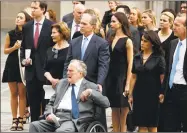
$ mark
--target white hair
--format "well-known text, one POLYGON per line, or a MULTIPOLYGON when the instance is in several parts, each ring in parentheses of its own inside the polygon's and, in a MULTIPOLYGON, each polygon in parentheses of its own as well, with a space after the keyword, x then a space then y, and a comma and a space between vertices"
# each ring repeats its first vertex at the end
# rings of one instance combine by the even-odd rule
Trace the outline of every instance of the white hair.
POLYGON ((81 72, 85 78, 86 74, 87 76, 87 68, 86 64, 82 61, 80 60, 74 59, 70 61, 70 64, 74 64, 72 65, 76 66, 77 71, 81 72))

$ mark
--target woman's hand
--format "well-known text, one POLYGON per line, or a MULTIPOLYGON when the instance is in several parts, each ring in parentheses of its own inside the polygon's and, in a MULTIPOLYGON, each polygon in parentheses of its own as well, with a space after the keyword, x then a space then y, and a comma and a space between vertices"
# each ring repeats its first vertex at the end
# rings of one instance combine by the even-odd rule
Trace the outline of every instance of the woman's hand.
POLYGON ((18 41, 16 41, 13 47, 15 48, 13 49, 19 49, 21 47, 21 43, 18 41))
POLYGON ((129 95, 129 84, 126 84, 124 93, 123 94, 125 97, 129 95))
POLYGON ((50 81, 52 84, 52 88, 54 89, 59 81, 59 79, 54 79, 53 77, 50 81))
POLYGON ((164 102, 164 96, 165 95, 161 94, 159 96, 159 102, 162 103, 164 102))

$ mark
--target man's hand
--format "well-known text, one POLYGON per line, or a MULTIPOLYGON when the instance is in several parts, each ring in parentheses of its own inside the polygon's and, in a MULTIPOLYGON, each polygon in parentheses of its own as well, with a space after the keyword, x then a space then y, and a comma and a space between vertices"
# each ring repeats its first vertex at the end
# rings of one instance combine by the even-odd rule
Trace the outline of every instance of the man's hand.
POLYGON ((164 96, 165 95, 161 94, 159 96, 159 102, 162 103, 164 102, 164 96))
POLYGON ((52 122, 53 122, 52 117, 52 115, 50 113, 46 118, 47 121, 52 122))
POLYGON ((98 84, 97 83, 99 91, 102 92, 102 85, 98 84))
POLYGON ((31 65, 32 59, 28 58, 26 60, 25 58, 22 62, 23 65, 27 66, 31 65))
POLYGON ((87 101, 89 96, 91 95, 92 91, 92 89, 86 89, 86 90, 82 92, 80 98, 82 102, 87 101))

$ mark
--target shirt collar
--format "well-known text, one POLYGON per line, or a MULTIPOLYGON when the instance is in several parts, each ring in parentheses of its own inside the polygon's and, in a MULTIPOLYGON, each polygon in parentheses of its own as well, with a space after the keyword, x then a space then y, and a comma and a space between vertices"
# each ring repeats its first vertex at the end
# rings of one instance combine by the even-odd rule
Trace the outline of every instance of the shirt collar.
POLYGON ((182 42, 179 38, 179 42, 183 43, 181 44, 186 44, 186 39, 182 40, 182 42))
POLYGON ((89 39, 87 40, 90 41, 94 33, 90 34, 90 35, 86 37, 83 35, 83 41, 85 38, 89 39))
POLYGON ((83 78, 82 78, 78 80, 75 84, 76 87, 80 88, 80 86, 82 82, 83 78))
POLYGON ((74 19, 72 25, 74 28, 75 26, 76 25, 80 25, 76 23, 74 19))
POLYGON ((44 15, 41 20, 38 22, 35 20, 34 21, 34 26, 36 23, 40 23, 38 24, 43 25, 45 19, 44 15))

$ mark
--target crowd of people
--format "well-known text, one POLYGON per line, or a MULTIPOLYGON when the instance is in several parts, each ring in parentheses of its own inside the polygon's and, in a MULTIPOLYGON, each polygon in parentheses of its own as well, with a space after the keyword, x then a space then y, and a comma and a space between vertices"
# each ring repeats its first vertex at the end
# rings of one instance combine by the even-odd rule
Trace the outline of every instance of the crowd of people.
POLYGON ((187 132, 187 64, 186 27, 187 3, 182 0, 180 13, 168 8, 163 10, 160 15, 158 28, 154 11, 150 9, 142 11, 136 7, 131 8, 116 1, 108 1, 110 10, 106 11, 102 19, 100 17, 100 12, 98 8, 88 9, 85 5, 85 1, 72 1, 73 7, 73 12, 63 16, 62 20, 58 21, 55 11, 51 9, 47 9, 47 3, 43 1, 32 1, 30 7, 24 9, 18 13, 15 22, 15 28, 7 33, 5 40, 4 53, 8 55, 3 73, 2 82, 7 82, 10 88, 11 100, 12 122, 11 131, 20 131, 24 130, 24 125, 30 117, 31 119, 29 130, 31 132, 72 132, 79 131, 82 125, 80 121, 86 118, 95 117, 107 130, 105 108, 111 107, 112 124, 113 132, 127 132, 126 122, 129 111, 133 106, 133 116, 132 114, 133 125, 137 127, 139 132, 175 132, 180 131, 187 132), (45 97, 48 89, 54 91, 50 99, 45 97), (54 116, 59 121, 59 125, 54 124, 54 116), (95 105, 100 107, 96 112, 95 105), (24 66, 24 75, 21 74, 24 66))

